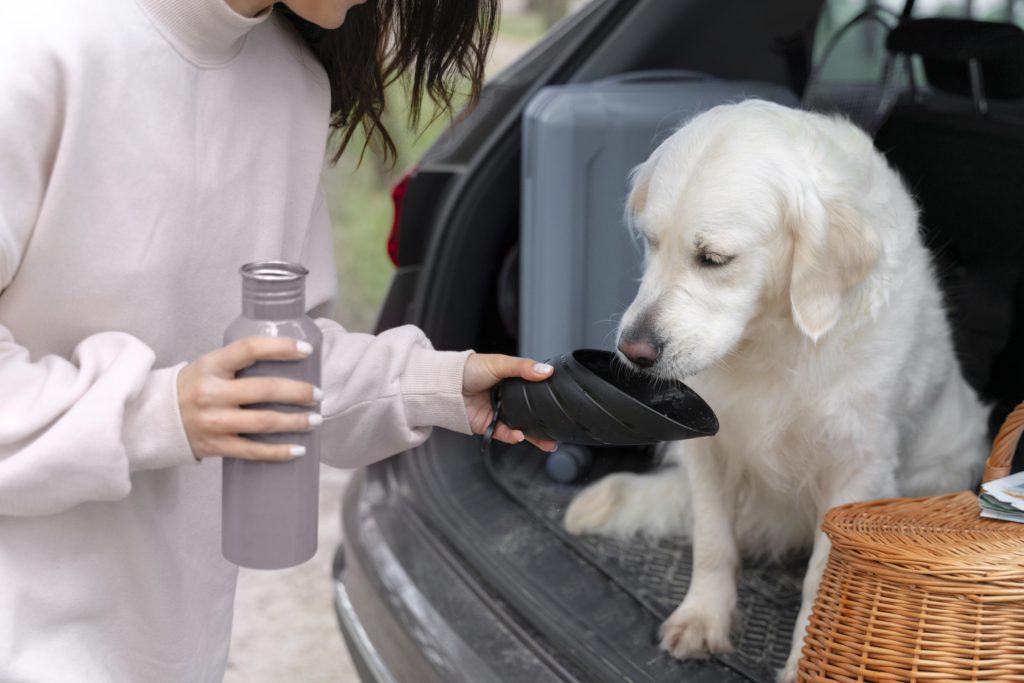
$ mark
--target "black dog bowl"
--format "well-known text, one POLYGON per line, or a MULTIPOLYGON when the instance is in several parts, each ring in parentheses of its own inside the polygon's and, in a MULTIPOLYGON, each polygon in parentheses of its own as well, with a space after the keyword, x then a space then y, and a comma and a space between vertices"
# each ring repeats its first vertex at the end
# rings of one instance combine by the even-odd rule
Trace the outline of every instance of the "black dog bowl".
POLYGON ((555 372, 549 379, 539 382, 511 379, 502 381, 498 387, 499 417, 508 425, 534 437, 556 440, 565 443, 592 445, 639 445, 715 435, 719 427, 717 417, 701 397, 682 382, 654 378, 628 368, 612 352, 584 349, 568 353, 548 362, 555 366, 555 372))

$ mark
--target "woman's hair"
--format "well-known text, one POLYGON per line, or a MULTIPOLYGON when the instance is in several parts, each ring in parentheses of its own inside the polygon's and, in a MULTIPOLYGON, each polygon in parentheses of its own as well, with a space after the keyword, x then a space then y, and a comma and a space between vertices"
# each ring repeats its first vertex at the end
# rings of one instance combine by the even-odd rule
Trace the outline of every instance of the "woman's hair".
POLYGON ((337 29, 326 30, 300 18, 280 3, 275 7, 294 28, 327 70, 331 93, 332 128, 339 133, 337 150, 332 160, 336 162, 359 127, 364 131, 366 144, 378 148, 386 159, 396 157, 396 148, 382 121, 386 87, 400 77, 408 77, 409 99, 409 124, 416 127, 425 95, 440 107, 439 115, 451 112, 457 87, 467 88, 470 104, 475 102, 484 78, 485 61, 498 18, 500 0, 369 0, 364 4, 350 9, 343 25, 337 29))

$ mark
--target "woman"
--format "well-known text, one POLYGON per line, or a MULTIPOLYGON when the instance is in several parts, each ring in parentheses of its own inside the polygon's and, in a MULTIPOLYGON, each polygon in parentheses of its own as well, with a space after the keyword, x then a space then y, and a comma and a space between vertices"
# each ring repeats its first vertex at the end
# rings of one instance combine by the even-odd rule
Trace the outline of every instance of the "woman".
MULTIPOLYGON (((345 14, 355 0, 292 0, 272 9, 269 0, 35 0, 0 4, 0 379, 0 681, 216 681, 223 677, 237 570, 220 555, 220 469, 212 456, 275 460, 302 456, 287 446, 260 445, 237 436, 254 431, 293 432, 323 422, 324 460, 339 467, 361 466, 422 442, 433 426, 480 434, 491 417, 486 391, 504 376, 544 379, 551 368, 511 357, 434 351, 420 330, 408 326, 374 336, 347 333, 330 319, 335 293, 330 227, 319 178, 330 123, 346 143, 359 125, 386 150, 391 143, 381 125, 384 83, 410 70, 416 108, 422 93, 448 106, 454 82, 466 77, 476 94, 495 21, 495 0, 379 0, 345 14), (234 372, 260 359, 299 359, 304 351, 290 339, 252 338, 219 349, 222 331, 239 310, 239 265, 267 258, 299 261, 311 269, 306 302, 324 333, 324 387, 280 380, 234 380, 234 372), (240 406, 267 400, 312 405, 322 394, 322 415, 244 411, 240 406)), ((502 425, 496 436, 510 443, 523 435, 502 425)))

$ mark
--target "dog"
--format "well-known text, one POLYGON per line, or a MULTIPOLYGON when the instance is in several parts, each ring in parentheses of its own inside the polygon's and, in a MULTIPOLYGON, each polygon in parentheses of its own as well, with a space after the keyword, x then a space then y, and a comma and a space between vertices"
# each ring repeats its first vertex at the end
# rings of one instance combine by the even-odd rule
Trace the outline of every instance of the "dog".
POLYGON ((716 410, 722 430, 715 437, 669 444, 665 466, 649 474, 613 474, 584 489, 567 508, 564 525, 573 534, 691 534, 694 570, 687 596, 660 628, 661 647, 678 659, 728 652, 740 554, 776 557, 798 548, 811 548, 791 653, 777 680, 795 681, 805 628, 831 546, 819 526, 825 511, 843 503, 890 497, 928 495, 969 488, 979 479, 986 452, 986 408, 962 377, 931 258, 918 231, 918 209, 902 181, 864 132, 843 118, 796 110, 755 99, 706 110, 674 133, 632 172, 626 219, 644 245, 644 268, 639 290, 618 326, 618 351, 623 361, 658 378, 684 379, 716 410))

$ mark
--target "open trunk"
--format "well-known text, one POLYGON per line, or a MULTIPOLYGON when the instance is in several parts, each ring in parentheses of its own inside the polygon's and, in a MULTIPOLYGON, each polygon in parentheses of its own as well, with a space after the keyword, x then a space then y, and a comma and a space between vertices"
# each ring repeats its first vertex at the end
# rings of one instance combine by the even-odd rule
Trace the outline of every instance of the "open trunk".
MULTIPOLYGON (((570 536, 561 528, 561 516, 577 487, 554 483, 544 471, 544 455, 530 446, 500 447, 483 456, 478 440, 444 432, 401 460, 368 474, 372 481, 388 481, 400 491, 416 492, 405 503, 413 507, 430 530, 455 553, 501 603, 506 613, 566 661, 566 668, 580 681, 667 680, 706 681, 772 681, 775 669, 784 665, 800 600, 803 558, 772 565, 745 563, 740 579, 739 610, 733 633, 734 653, 702 661, 679 662, 658 649, 658 627, 686 594, 691 568, 691 549, 683 538, 618 540, 570 536)), ((641 470, 652 463, 649 451, 627 449, 599 453, 593 476, 621 469, 641 470)))
MULTIPOLYGON (((686 595, 692 553, 683 538, 617 540, 570 537, 560 525, 566 506, 580 486, 554 483, 544 471, 544 455, 528 446, 502 447, 482 454, 479 440, 438 430, 423 446, 364 470, 347 493, 344 516, 346 550, 337 560, 339 615, 349 644, 366 680, 421 681, 771 681, 788 654, 797 611, 805 558, 797 556, 778 564, 745 563, 739 581, 739 608, 733 631, 734 653, 705 660, 679 662, 658 649, 658 626, 686 595)), ((439 348, 518 353, 514 315, 508 315, 509 259, 515 254, 519 231, 521 113, 529 97, 545 84, 587 81, 639 69, 691 69, 727 79, 756 80, 802 90, 819 1, 735 2, 596 0, 530 56, 487 89, 482 107, 425 157, 403 208, 403 261, 381 319, 382 328, 408 322, 420 325, 439 348)), ((642 471, 654 465, 653 449, 598 450, 588 481, 614 470, 642 471)), ((1017 323, 1014 340, 1024 332, 1017 323)))

